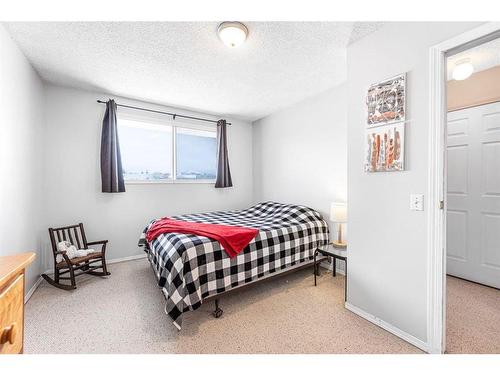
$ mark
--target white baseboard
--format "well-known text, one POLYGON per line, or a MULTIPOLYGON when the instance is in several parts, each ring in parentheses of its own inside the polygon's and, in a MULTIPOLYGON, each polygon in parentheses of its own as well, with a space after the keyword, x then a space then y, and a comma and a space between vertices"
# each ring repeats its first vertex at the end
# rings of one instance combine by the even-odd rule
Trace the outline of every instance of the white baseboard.
POLYGON ((134 260, 145 258, 147 257, 147 254, 145 253, 141 254, 140 254, 127 257, 113 259, 111 260, 107 260, 107 264, 111 264, 125 262, 129 261, 134 260))
POLYGON ((25 305, 33 294, 40 284, 42 281, 44 279, 40 276, 35 283, 26 294, 24 298, 24 303, 25 305))
POLYGON ((382 328, 426 352, 429 353, 431 352, 428 344, 421 340, 400 329, 369 313, 353 305, 346 301, 345 305, 346 309, 358 315, 376 325, 382 328))
MULTIPOLYGON (((146 253, 142 254, 140 254, 127 257, 112 259, 111 260, 107 260, 107 264, 111 264, 124 262, 141 259, 147 257, 146 253)), ((42 281, 44 279, 40 276, 33 286, 28 292, 25 296, 24 301, 25 305, 26 304, 40 284, 42 281)), ((47 270, 43 273, 48 274, 54 274, 53 270, 47 270)))

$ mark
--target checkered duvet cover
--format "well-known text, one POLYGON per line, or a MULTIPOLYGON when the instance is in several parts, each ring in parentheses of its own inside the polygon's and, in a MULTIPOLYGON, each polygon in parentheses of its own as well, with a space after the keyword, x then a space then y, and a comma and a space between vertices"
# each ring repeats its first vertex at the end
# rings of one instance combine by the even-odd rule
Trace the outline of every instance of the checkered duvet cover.
POLYGON ((276 272, 280 272, 304 262, 312 260, 315 249, 328 243, 329 232, 327 224, 318 212, 307 207, 273 202, 264 202, 244 210, 215 212, 174 216, 174 219, 194 222, 241 226, 259 229, 259 233, 240 254, 231 259, 217 241, 201 236, 188 234, 172 233, 162 234, 150 243, 146 241, 145 234, 152 222, 144 229, 138 244, 144 247, 166 299, 165 310, 177 328, 181 329, 183 313, 200 307, 204 299, 254 281, 276 272))

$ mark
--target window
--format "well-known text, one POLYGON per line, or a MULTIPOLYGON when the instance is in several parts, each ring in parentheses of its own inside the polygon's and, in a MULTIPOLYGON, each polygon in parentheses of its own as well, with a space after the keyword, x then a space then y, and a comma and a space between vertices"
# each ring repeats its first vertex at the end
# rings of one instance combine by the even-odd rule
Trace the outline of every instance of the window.
POLYGON ((196 181, 201 182, 208 181, 213 182, 216 177, 216 130, 204 126, 196 127, 189 127, 170 122, 149 122, 145 120, 119 116, 118 125, 120 148, 125 182, 171 182, 178 181, 187 182, 196 181))
POLYGON ((172 127, 168 126, 152 124, 132 120, 118 119, 118 128, 123 172, 125 181, 167 180, 172 179, 172 127))
POLYGON ((216 133, 213 131, 209 131, 176 127, 176 179, 203 179, 214 180, 216 177, 216 133))

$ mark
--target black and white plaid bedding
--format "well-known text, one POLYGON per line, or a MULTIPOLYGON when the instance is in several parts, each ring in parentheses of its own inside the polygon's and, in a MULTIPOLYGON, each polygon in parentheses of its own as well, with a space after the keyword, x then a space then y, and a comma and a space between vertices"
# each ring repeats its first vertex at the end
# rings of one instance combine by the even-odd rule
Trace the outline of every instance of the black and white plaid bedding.
POLYGON ((241 226, 259 229, 259 233, 240 254, 231 259, 217 241, 199 235, 172 233, 162 234, 150 243, 146 243, 145 234, 152 222, 145 229, 139 241, 139 246, 144 246, 157 277, 158 283, 167 299, 165 311, 173 320, 175 326, 180 330, 182 322, 182 313, 199 308, 205 298, 228 290, 312 259, 314 250, 319 247, 328 243, 329 232, 327 224, 318 212, 304 206, 291 205, 272 202, 261 203, 244 210, 205 213, 176 216, 172 218, 186 221, 241 226))

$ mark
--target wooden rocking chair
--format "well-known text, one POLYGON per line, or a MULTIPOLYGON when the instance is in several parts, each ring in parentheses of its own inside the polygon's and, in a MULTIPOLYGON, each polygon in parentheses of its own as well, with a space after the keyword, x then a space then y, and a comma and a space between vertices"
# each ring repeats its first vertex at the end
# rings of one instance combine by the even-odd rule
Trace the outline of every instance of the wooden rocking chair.
POLYGON ((48 283, 61 289, 68 290, 76 289, 76 284, 75 277, 83 274, 88 274, 96 276, 106 276, 111 274, 107 271, 105 255, 107 240, 88 242, 85 235, 83 224, 79 223, 80 224, 63 227, 48 229, 52 247, 54 260, 54 280, 45 274, 41 275, 48 283), (57 244, 62 241, 68 241, 78 249, 88 249, 88 245, 101 245, 101 250, 91 253, 86 256, 69 259, 65 251, 58 251, 57 244), (58 254, 62 255, 63 260, 59 263, 55 260, 58 254), (70 280, 71 284, 61 284, 59 280, 70 280), (102 272, 96 270, 102 268, 102 272), (69 273, 69 277, 63 275, 69 273))

